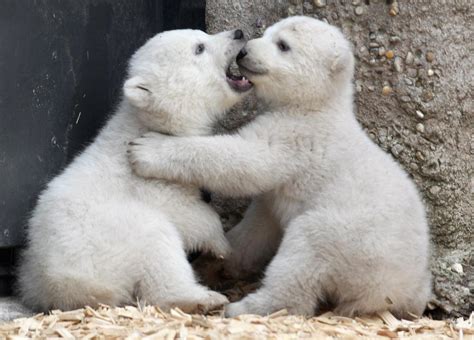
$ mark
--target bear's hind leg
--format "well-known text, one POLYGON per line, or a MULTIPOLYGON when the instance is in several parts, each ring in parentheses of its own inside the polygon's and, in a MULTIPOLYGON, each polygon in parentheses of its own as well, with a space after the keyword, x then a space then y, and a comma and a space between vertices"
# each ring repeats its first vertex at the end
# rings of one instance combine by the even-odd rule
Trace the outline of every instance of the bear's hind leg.
POLYGON ((314 315, 318 301, 322 298, 321 283, 326 274, 327 266, 323 260, 315 258, 312 249, 299 225, 292 223, 287 229, 277 253, 267 268, 262 287, 254 293, 249 295, 239 302, 232 303, 226 307, 226 315, 231 317, 243 314, 252 314, 267 315, 282 309, 287 309, 289 313, 310 316, 314 315))
POLYGON ((226 297, 199 284, 188 261, 178 232, 172 224, 161 218, 157 226, 156 217, 149 228, 142 228, 136 232, 142 233, 142 240, 146 240, 136 251, 142 252, 142 272, 136 286, 136 296, 143 303, 156 305, 165 310, 176 307, 188 312, 199 311, 205 312, 224 305, 228 302, 226 297))

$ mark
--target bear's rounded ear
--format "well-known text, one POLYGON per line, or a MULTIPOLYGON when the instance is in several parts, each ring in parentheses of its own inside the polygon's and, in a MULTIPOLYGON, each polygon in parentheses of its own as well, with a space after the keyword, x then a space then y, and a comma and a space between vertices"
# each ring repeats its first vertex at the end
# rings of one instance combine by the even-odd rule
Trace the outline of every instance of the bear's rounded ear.
POLYGON ((343 71, 346 70, 350 70, 351 73, 352 71, 354 62, 352 52, 350 48, 345 48, 341 50, 342 51, 336 53, 332 61, 330 69, 331 75, 337 75, 343 71))
POLYGON ((152 93, 148 87, 147 82, 142 77, 137 76, 127 79, 123 87, 124 95, 125 97, 133 106, 144 109, 150 105, 151 97, 152 93))

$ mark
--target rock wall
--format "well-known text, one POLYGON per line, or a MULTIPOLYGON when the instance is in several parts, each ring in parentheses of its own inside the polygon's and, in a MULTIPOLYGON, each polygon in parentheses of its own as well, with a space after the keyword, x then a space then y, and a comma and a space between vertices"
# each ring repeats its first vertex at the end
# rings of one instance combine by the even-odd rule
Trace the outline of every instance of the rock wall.
MULTIPOLYGON (((349 0, 208 0, 206 12, 207 29, 210 33, 240 27, 251 37, 259 36, 268 26, 284 17, 303 14, 324 20, 339 27, 352 42, 357 62, 355 78, 357 117, 371 138, 385 150, 393 155, 412 176, 423 195, 429 216, 433 245, 432 268, 434 275, 435 304, 450 315, 468 314, 474 309, 473 202, 474 187, 473 170, 474 159, 473 72, 474 34, 472 29, 474 20, 471 0, 438 0, 434 1, 412 0, 399 1, 349 0)), ((222 124, 222 130, 232 130, 255 116, 255 101, 250 98, 244 105, 236 108, 222 124)), ((217 200, 220 208, 229 218, 229 208, 242 208, 242 202, 232 203, 217 200)), ((229 223, 236 223, 235 213, 231 214, 229 223)))

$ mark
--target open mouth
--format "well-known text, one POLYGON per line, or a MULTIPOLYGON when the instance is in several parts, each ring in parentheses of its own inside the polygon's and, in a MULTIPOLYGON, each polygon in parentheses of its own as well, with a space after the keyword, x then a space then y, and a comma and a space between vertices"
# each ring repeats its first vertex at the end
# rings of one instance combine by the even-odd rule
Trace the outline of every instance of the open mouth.
POLYGON ((252 82, 245 77, 246 76, 241 75, 236 66, 231 64, 227 69, 226 72, 226 79, 231 88, 238 92, 245 92, 251 89, 253 86, 252 82))

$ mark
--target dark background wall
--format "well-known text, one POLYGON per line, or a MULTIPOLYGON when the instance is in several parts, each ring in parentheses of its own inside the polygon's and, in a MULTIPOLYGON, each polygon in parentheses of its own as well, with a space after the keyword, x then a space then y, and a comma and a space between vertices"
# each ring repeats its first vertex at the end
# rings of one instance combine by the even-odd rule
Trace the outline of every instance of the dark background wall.
POLYGON ((126 70, 127 61, 133 52, 149 38, 158 32, 176 28, 195 28, 204 29, 204 1, 151 0, 0 0, 0 278, 8 275, 12 256, 11 248, 23 244, 24 230, 29 212, 34 205, 38 194, 49 180, 53 177, 81 150, 93 139, 120 97, 122 83, 126 70))

